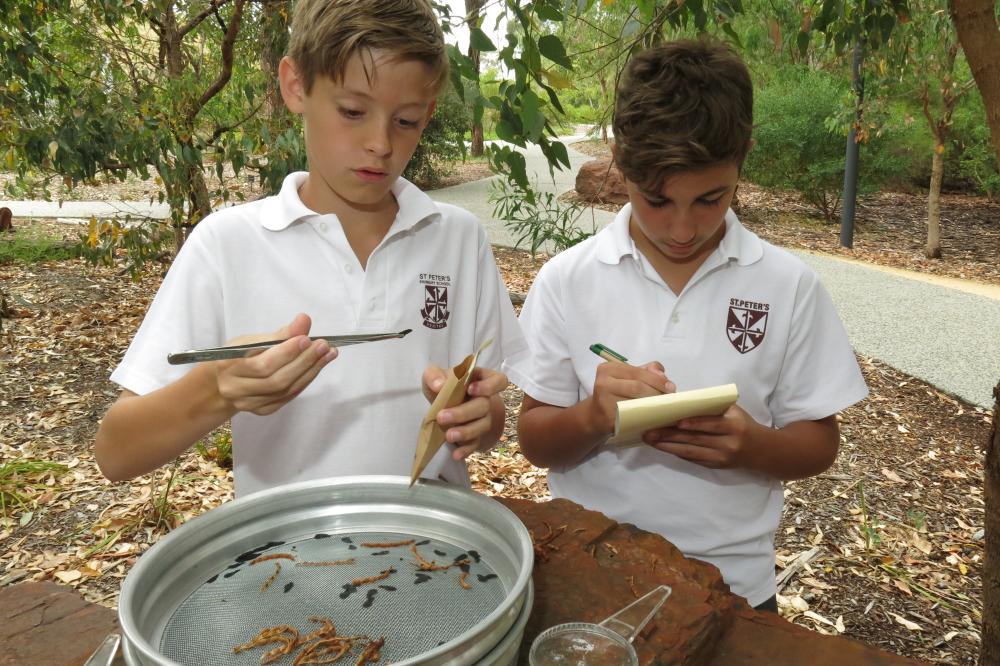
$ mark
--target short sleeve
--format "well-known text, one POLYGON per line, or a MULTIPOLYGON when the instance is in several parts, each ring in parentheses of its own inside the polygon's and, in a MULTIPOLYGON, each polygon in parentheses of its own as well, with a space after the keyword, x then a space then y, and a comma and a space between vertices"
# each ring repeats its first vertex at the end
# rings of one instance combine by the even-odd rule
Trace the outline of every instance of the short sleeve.
POLYGON ((796 421, 821 419, 834 414, 866 397, 868 390, 857 362, 855 354, 830 296, 813 271, 807 271, 801 279, 798 286, 790 332, 777 384, 769 402, 775 426, 781 427, 796 421))
POLYGON ((568 407, 578 402, 581 388, 573 366, 566 334, 566 324, 562 308, 565 302, 558 270, 558 262, 551 261, 543 266, 530 289, 521 312, 520 321, 530 353, 519 359, 505 363, 504 370, 510 379, 528 395, 538 401, 561 407, 568 407))

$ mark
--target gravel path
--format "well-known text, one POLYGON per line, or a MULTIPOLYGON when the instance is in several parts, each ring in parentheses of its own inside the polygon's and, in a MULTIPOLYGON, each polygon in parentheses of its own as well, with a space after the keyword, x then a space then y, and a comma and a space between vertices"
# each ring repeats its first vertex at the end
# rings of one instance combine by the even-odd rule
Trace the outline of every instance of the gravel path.
POLYGON ((988 408, 993 406, 992 390, 1000 378, 1000 299, 988 297, 887 273, 878 269, 847 262, 831 257, 795 252, 817 272, 835 302, 856 351, 879 359, 906 373, 922 379, 971 403, 988 408))

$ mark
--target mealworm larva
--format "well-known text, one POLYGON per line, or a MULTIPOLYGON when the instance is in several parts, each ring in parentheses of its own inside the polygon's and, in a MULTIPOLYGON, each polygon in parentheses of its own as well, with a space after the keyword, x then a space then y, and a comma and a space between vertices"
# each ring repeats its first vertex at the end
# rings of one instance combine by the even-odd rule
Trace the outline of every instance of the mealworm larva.
POLYGON ((341 565, 348 564, 352 564, 355 562, 355 558, 332 561, 315 561, 297 562, 296 566, 316 567, 341 565))
POLYGON ((459 583, 463 589, 467 590, 473 588, 470 584, 466 582, 466 577, 468 576, 468 572, 462 571, 459 577, 459 583))
POLYGON ((295 556, 287 553, 277 553, 273 554, 263 555, 256 558, 250 562, 251 566, 262 562, 279 559, 295 560, 295 556))
POLYGON ((361 543, 361 546, 369 548, 391 548, 400 546, 411 545, 415 543, 415 539, 392 542, 383 542, 379 543, 375 542, 361 543))
POLYGON ((275 562, 276 568, 274 572, 265 582, 262 586, 260 590, 262 593, 266 591, 278 576, 281 571, 281 566, 280 562, 275 562))
POLYGON ((391 574, 396 572, 395 568, 391 568, 381 572, 380 574, 365 578, 356 579, 351 582, 351 585, 355 587, 376 582, 388 578, 391 574))

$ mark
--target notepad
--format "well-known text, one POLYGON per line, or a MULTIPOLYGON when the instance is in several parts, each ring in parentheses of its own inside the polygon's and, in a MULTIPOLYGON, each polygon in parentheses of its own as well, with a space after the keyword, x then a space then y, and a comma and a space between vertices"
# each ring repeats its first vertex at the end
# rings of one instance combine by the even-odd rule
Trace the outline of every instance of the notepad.
POLYGON ((614 433, 606 444, 617 447, 628 447, 642 444, 642 434, 650 430, 671 426, 686 418, 700 416, 721 415, 739 398, 736 384, 726 384, 706 388, 683 391, 661 395, 622 401, 618 402, 614 433))

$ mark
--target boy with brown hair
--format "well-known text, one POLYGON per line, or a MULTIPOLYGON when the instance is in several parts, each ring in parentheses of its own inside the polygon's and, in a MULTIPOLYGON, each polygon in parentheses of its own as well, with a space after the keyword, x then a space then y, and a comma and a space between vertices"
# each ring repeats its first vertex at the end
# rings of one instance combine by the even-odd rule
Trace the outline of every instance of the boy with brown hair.
POLYGON ((503 369, 526 393, 518 421, 521 450, 536 465, 548 467, 551 493, 665 536, 686 554, 718 565, 730 587, 756 607, 776 610, 773 536, 783 508, 782 481, 819 474, 833 463, 840 443, 836 413, 866 396, 867 389, 834 306, 814 273, 792 254, 768 244, 743 227, 729 208, 751 140, 753 93, 748 68, 729 47, 716 41, 672 41, 634 56, 620 80, 614 113, 615 159, 624 176, 630 198, 613 223, 592 238, 556 256, 542 267, 527 297, 520 320, 531 349, 531 356, 506 362, 503 369), (728 383, 736 383, 740 399, 721 416, 689 418, 672 427, 644 433, 644 445, 622 449, 604 443, 613 431, 617 401, 728 383), (651 361, 642 366, 602 362, 588 348, 599 342, 629 357, 651 361))
POLYGON ((216 212, 201 221, 172 266, 121 364, 111 378, 124 389, 101 423, 94 450, 102 472, 115 481, 146 473, 175 458, 207 433, 232 418, 235 485, 237 496, 292 481, 351 474, 409 474, 421 419, 444 381, 445 371, 492 337, 496 341, 482 353, 465 403, 437 414, 449 443, 427 467, 423 476, 469 485, 464 456, 496 442, 505 422, 500 394, 508 382, 498 370, 502 360, 526 349, 484 231, 476 218, 460 208, 436 203, 401 176, 433 111, 436 97, 447 77, 447 59, 441 31, 428 0, 299 0, 295 7, 289 52, 279 65, 280 88, 288 109, 302 116, 309 172, 287 175, 279 195, 216 212), (265 352, 239 360, 206 362, 191 368, 166 364, 168 352, 274 338, 288 339, 265 352), (412 327, 406 338, 337 349, 308 337, 309 332, 346 334, 397 331, 412 327))

